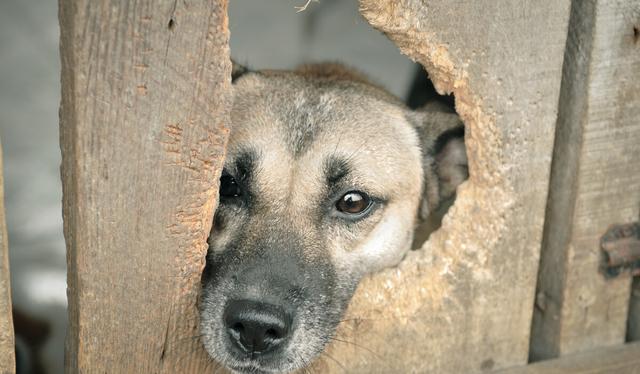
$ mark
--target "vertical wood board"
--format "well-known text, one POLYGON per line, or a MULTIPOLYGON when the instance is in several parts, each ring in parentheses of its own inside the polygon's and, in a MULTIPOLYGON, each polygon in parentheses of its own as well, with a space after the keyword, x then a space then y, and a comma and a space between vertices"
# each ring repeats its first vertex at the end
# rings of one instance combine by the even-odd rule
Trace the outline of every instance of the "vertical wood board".
POLYGON ((333 342, 327 352, 331 356, 316 363, 316 368, 338 372, 472 373, 525 364, 527 360, 530 325, 545 206, 570 1, 546 1, 533 3, 529 1, 378 1, 360 0, 361 12, 372 25, 388 35, 406 55, 424 65, 440 92, 455 92, 457 109, 465 122, 470 179, 459 188, 457 200, 444 219, 441 229, 434 233, 422 249, 411 253, 399 267, 371 276, 361 284, 338 332, 339 341, 333 342))
POLYGON ((560 358, 543 361, 518 368, 513 368, 495 372, 494 374, 640 374, 640 343, 620 345, 564 356, 560 358))
POLYGON ((69 330, 66 349, 67 372, 173 373, 178 372, 205 372, 211 364, 198 339, 197 296, 207 246, 206 242, 217 198, 217 186, 226 144, 231 69, 228 50, 227 5, 226 0, 159 1, 59 0, 59 15, 61 32, 62 96, 60 119, 62 159, 64 233, 67 245, 69 314, 69 330))
POLYGON ((627 274, 608 281, 598 272, 601 261, 600 239, 611 225, 635 221, 640 213, 640 64, 640 49, 634 29, 640 22, 640 3, 626 0, 606 1, 581 1, 573 0, 564 66, 562 88, 543 245, 531 341, 532 359, 545 359, 604 346, 618 345, 624 342, 630 291, 630 278, 627 274))

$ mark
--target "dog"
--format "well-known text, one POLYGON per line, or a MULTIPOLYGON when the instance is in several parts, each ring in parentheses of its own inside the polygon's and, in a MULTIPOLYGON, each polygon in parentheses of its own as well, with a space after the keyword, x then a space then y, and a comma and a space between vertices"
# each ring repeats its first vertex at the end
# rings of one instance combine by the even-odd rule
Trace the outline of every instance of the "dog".
POLYGON ((264 70, 253 71, 234 63, 231 77, 234 97, 227 154, 219 185, 219 204, 214 217, 202 287, 200 309, 202 342, 211 357, 235 373, 286 373, 307 366, 320 354, 332 336, 360 280, 368 274, 397 265, 411 248, 416 225, 455 193, 456 188, 468 175, 462 123, 457 115, 437 105, 430 105, 420 110, 410 110, 399 100, 352 69, 333 63, 305 65, 291 71, 264 70))

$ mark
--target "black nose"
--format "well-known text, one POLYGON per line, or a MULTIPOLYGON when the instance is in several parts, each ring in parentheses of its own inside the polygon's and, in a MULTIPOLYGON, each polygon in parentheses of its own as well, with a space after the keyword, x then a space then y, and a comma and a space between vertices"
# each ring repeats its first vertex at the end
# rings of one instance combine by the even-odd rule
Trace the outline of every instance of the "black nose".
POLYGON ((246 300, 236 300, 228 302, 224 314, 224 321, 232 343, 243 352, 255 354, 263 354, 274 350, 283 344, 287 339, 290 333, 291 317, 283 308, 275 305, 246 300))

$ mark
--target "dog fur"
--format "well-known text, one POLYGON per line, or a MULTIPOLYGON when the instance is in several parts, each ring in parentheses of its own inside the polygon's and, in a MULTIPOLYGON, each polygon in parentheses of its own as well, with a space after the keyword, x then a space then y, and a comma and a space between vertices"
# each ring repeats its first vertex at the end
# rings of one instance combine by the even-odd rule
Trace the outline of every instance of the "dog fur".
POLYGON ((203 282, 201 309, 201 328, 204 346, 211 356, 234 372, 270 373, 289 372, 308 365, 323 349, 332 336, 360 280, 367 274, 398 264, 411 248, 416 224, 454 194, 457 186, 468 177, 461 122, 457 115, 435 105, 413 112, 396 98, 358 73, 337 64, 305 65, 293 71, 251 71, 234 63, 232 76, 234 99, 231 115, 231 130, 220 191, 241 191, 235 196, 221 196, 209 241, 209 250, 203 282), (278 309, 287 335, 278 337, 278 346, 258 352, 255 345, 238 346, 228 321, 229 309, 238 300, 278 309), (354 190, 370 203, 365 211, 355 214, 339 211, 337 201, 354 190))

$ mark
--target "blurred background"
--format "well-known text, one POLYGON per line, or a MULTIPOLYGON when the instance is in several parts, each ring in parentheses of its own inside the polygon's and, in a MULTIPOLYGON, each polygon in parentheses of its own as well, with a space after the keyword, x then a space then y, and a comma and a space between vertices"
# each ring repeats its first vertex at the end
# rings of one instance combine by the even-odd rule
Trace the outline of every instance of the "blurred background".
MULTIPOLYGON (((19 334, 22 372, 62 373, 66 316, 66 286, 65 253, 61 213, 60 152, 58 144, 58 107, 60 95, 58 40, 57 2, 50 0, 1 0, 0 6, 0 130, 4 159, 5 202, 9 240, 11 276, 16 328, 19 334)), ((321 61, 340 61, 357 68, 405 100, 418 69, 383 35, 370 27, 358 12, 356 0, 322 0, 310 2, 306 10, 297 13, 296 7, 305 5, 306 0, 230 0, 231 51, 236 60, 253 68, 291 68, 302 62, 321 61)))

